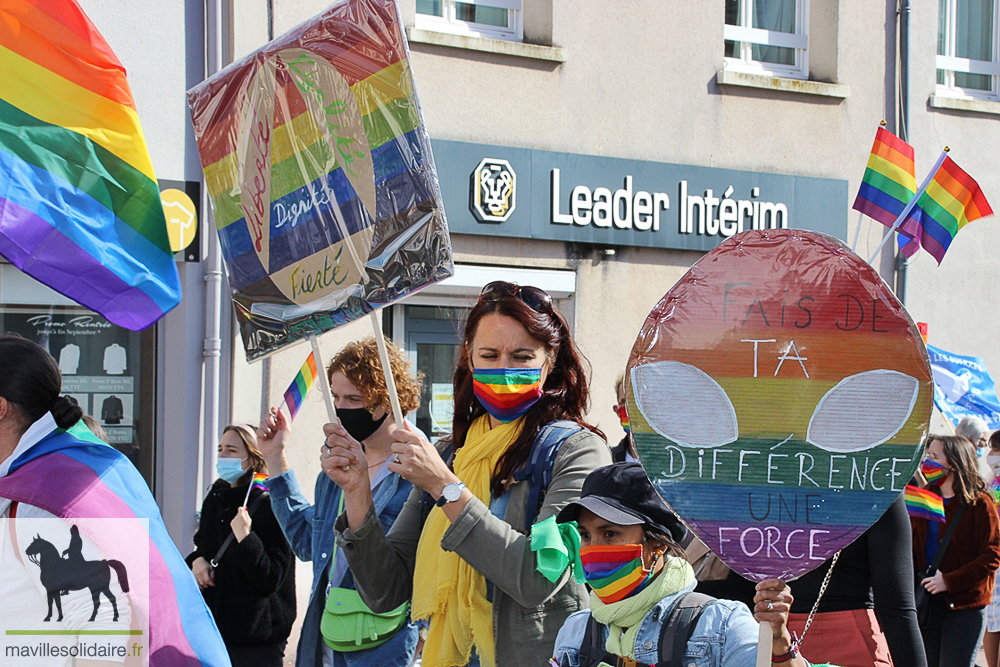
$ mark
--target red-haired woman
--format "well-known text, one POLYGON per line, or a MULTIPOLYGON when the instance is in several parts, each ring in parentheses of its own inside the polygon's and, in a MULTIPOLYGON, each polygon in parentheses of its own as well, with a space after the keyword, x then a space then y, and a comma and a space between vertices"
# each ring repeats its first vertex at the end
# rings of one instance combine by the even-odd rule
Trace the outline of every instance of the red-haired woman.
POLYGON ((932 435, 927 438, 924 472, 931 484, 929 488, 943 497, 946 519, 944 524, 922 518, 912 517, 914 560, 918 572, 932 563, 948 526, 957 519, 958 523, 941 559, 937 571, 922 580, 921 585, 933 595, 929 618, 921 627, 929 667, 972 666, 974 662, 978 644, 985 628, 985 609, 991 600, 996 569, 1000 566, 1000 522, 995 505, 978 470, 975 448, 965 437, 932 435))
POLYGON ((363 450, 339 425, 327 425, 329 455, 341 469, 334 480, 345 490, 346 511, 336 526, 361 596, 376 611, 391 610, 412 596, 413 617, 430 621, 422 659, 424 667, 475 665, 509 667, 545 663, 563 620, 588 604, 585 588, 571 579, 568 572, 542 574, 528 536, 556 526, 552 518, 568 503, 578 498, 585 478, 593 469, 610 463, 609 449, 600 434, 583 420, 589 398, 587 366, 571 338, 565 318, 554 308, 548 294, 537 288, 496 281, 486 286, 468 318, 454 379, 453 457, 443 456, 423 438, 409 431, 396 431, 390 467, 417 486, 387 536, 373 513, 363 450), (544 496, 535 496, 538 485, 518 477, 533 453, 553 439, 559 440, 544 496), (433 506, 425 516, 422 507, 433 506))

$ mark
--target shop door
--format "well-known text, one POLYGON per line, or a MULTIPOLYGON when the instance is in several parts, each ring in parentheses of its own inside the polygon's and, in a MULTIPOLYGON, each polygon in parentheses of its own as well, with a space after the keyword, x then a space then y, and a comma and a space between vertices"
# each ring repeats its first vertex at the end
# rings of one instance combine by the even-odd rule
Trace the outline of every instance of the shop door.
POLYGON ((428 437, 432 443, 452 431, 453 398, 452 383, 454 370, 457 362, 461 334, 469 309, 455 307, 407 305, 404 310, 404 327, 407 351, 416 369, 424 375, 420 405, 416 413, 415 423, 428 437))

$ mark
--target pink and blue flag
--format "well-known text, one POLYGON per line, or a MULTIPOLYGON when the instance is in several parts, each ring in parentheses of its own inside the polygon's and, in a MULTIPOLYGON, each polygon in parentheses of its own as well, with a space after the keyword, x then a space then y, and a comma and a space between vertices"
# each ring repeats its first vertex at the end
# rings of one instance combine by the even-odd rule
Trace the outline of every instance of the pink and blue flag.
POLYGON ((19 269, 118 325, 137 331, 149 326, 178 304, 181 297, 179 277, 171 251, 159 190, 123 66, 75 0, 5 0, 0 6, 0 170, 0 253, 19 269))
POLYGON ((187 565, 168 534, 154 499, 141 475, 122 453, 95 438, 81 421, 69 430, 55 429, 21 454, 11 463, 8 474, 0 479, 0 497, 39 508, 80 526, 103 551, 110 556, 131 551, 136 541, 148 542, 148 572, 131 567, 128 578, 132 591, 142 591, 145 595, 128 594, 133 620, 148 627, 150 635, 141 642, 148 648, 148 665, 222 667, 231 663, 212 616, 187 565), (145 525, 145 534, 109 528, 106 520, 118 518, 145 525))

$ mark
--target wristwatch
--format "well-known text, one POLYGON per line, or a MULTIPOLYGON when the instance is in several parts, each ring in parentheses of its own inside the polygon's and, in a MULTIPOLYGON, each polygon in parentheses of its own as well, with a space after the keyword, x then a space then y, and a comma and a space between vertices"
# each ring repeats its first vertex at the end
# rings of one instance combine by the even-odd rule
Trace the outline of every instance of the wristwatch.
POLYGON ((466 488, 466 485, 462 482, 455 482, 444 485, 442 494, 436 502, 436 506, 440 507, 448 503, 455 502, 459 500, 462 494, 462 490, 466 488))

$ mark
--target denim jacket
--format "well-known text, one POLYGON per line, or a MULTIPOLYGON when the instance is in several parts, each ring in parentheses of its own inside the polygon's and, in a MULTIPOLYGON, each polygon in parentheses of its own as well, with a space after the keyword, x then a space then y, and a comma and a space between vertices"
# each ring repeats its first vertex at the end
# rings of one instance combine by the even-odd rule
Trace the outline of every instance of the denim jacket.
MULTIPOLYGON (((705 607, 687 644, 683 667, 755 667, 759 624, 744 604, 728 600, 716 600, 705 607)), ((644 616, 634 646, 634 659, 654 666, 659 659, 658 646, 662 622, 682 595, 693 589, 693 584, 683 591, 663 598, 644 616)), ((562 667, 580 667, 579 651, 590 615, 589 609, 574 614, 567 619, 556 637, 554 660, 562 667)))
MULTIPOLYGON (((296 667, 321 667, 324 645, 320 627, 335 537, 334 530, 341 490, 323 472, 318 475, 315 490, 315 503, 311 506, 302 493, 293 471, 289 470, 267 480, 265 484, 270 493, 273 512, 296 556, 303 561, 313 561, 313 579, 309 602, 302 627, 296 657, 296 667)), ((372 649, 335 654, 334 664, 355 667, 405 667, 412 657, 418 638, 418 626, 408 622, 386 643, 372 649)), ((375 512, 386 531, 391 527, 410 492, 412 485, 393 472, 374 489, 373 501, 375 512)), ((353 578, 349 570, 340 585, 344 588, 354 588, 353 578)))

